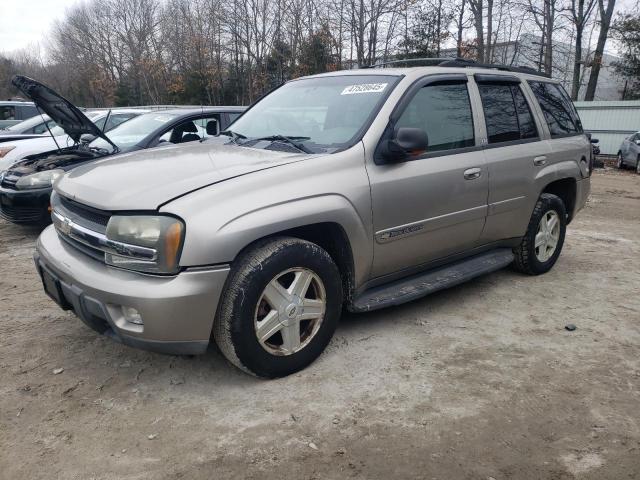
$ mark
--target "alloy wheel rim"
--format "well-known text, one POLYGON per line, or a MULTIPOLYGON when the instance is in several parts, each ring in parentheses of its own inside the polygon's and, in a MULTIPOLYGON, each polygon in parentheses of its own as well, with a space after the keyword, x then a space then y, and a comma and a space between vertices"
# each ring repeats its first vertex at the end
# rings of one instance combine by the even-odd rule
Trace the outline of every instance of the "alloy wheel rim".
POLYGON ((306 347, 317 334, 324 319, 326 308, 326 291, 322 281, 313 271, 302 267, 296 267, 284 271, 275 276, 267 285, 260 296, 255 310, 254 325, 256 336, 261 346, 271 354, 279 356, 293 355, 306 347))
POLYGON ((622 168, 622 155, 620 154, 618 154, 617 161, 617 166, 619 169, 622 168))
POLYGON ((552 257, 556 250, 559 241, 560 231, 560 221, 558 213, 552 210, 545 212, 545 213, 540 220, 536 236, 535 237, 535 255, 540 262, 546 262, 552 257))

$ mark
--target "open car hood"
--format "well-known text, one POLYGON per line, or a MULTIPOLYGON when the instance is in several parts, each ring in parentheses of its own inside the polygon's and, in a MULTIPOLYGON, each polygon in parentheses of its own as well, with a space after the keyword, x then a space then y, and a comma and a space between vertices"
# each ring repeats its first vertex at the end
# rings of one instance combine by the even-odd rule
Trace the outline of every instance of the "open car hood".
POLYGON ((88 134, 105 139, 108 143, 113 144, 109 138, 88 118, 74 105, 53 90, 37 81, 25 76, 17 75, 12 78, 12 85, 36 104, 38 108, 50 116, 76 143, 80 141, 80 137, 84 134, 88 134))

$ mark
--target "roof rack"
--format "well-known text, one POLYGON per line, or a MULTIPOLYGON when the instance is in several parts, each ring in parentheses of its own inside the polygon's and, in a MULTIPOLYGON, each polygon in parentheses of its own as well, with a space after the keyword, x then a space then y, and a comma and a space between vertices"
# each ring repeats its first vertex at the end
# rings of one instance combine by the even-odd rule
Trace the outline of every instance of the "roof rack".
POLYGON ((502 64, 493 64, 479 63, 473 60, 461 58, 411 58, 378 63, 361 68, 381 68, 406 64, 410 65, 415 64, 420 64, 414 66, 428 66, 451 67, 464 67, 492 69, 519 73, 523 73, 540 76, 549 77, 551 76, 528 66, 510 66, 502 64))

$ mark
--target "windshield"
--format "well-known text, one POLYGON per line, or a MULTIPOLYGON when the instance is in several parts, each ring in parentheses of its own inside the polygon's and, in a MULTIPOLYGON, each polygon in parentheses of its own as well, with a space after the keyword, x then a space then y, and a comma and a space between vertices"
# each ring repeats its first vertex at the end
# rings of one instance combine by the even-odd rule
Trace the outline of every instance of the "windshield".
POLYGON ((289 137, 311 153, 332 152, 351 146, 363 134, 372 114, 378 110, 399 78, 395 76, 367 75, 345 75, 343 76, 309 78, 289 82, 260 101, 229 127, 234 133, 247 138, 235 143, 258 147, 261 143, 250 140, 264 137, 281 136, 289 137))
MULTIPOLYGON (((109 137, 118 147, 122 151, 123 151, 136 145, 154 131, 158 128, 175 118, 178 115, 167 113, 146 113, 123 123, 109 132, 109 137)), ((88 147, 103 149, 107 149, 111 150, 113 147, 101 137, 92 141, 88 147)))
MULTIPOLYGON (((45 121, 49 121, 50 119, 48 115, 37 115, 21 122, 6 128, 8 130, 14 132, 22 132, 33 128, 43 123, 43 116, 45 121)), ((50 127, 56 124, 52 122, 50 123, 50 127)))

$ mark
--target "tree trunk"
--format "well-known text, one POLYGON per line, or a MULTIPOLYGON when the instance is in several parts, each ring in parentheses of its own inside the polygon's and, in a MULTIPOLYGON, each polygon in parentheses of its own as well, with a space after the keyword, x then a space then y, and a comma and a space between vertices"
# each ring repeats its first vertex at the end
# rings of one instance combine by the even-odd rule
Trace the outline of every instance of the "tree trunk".
POLYGON ((593 101, 594 99, 603 55, 615 5, 615 0, 609 0, 605 9, 604 0, 598 0, 601 18, 601 23, 600 30, 592 64, 589 80, 585 96, 585 101, 593 101))

